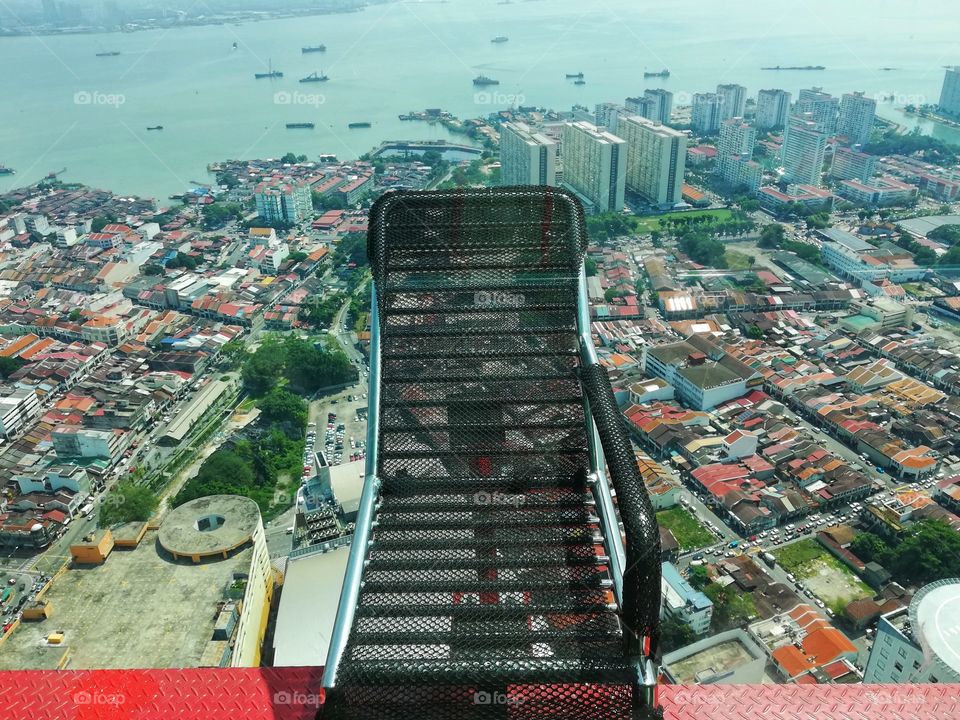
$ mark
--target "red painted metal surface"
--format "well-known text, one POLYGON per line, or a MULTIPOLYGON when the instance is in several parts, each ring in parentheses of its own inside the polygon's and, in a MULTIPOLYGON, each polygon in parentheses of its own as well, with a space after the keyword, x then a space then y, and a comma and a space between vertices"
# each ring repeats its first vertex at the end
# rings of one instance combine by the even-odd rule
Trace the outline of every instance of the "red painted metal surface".
MULTIPOLYGON (((0 720, 302 720, 312 720, 323 699, 321 668, 233 668, 225 669, 183 669, 59 671, 16 671, 0 673, 0 720)), ((960 686, 940 684, 916 685, 738 685, 660 686, 660 698, 667 720, 912 720, 958 720, 960 716, 960 686)))

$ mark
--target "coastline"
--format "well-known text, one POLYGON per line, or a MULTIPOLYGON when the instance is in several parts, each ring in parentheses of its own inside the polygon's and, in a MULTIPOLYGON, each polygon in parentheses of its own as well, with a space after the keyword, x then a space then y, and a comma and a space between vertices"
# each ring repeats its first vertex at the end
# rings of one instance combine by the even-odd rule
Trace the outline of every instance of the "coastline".
POLYGON ((158 30, 170 30, 175 28, 233 26, 276 20, 335 15, 347 15, 362 12, 372 5, 387 4, 398 0, 366 0, 351 8, 313 8, 300 11, 286 11, 268 10, 260 12, 249 11, 241 13, 236 17, 226 16, 190 19, 180 22, 160 23, 150 24, 130 23, 124 26, 85 26, 58 29, 43 25, 34 27, 30 26, 14 29, 0 29, 0 39, 6 38, 35 37, 39 38, 64 36, 130 34, 140 32, 158 30))

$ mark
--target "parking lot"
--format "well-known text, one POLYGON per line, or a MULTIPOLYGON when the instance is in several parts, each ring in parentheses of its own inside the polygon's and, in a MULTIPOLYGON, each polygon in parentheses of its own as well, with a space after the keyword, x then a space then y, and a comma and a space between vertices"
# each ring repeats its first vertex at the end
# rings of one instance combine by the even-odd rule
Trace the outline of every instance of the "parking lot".
POLYGON ((340 391, 335 394, 319 398, 310 403, 310 423, 316 424, 308 428, 307 445, 305 457, 310 457, 309 453, 315 451, 324 456, 329 464, 335 465, 363 458, 365 454, 366 431, 367 385, 365 379, 356 385, 340 391))

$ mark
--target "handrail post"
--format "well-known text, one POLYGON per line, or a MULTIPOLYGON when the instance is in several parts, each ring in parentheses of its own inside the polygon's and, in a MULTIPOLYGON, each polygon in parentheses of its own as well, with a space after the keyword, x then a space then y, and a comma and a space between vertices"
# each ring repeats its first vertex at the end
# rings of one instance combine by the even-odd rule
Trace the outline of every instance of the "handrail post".
POLYGON ((368 396, 368 419, 365 467, 365 478, 339 604, 328 652, 323 679, 323 688, 335 687, 337 671, 348 641, 359 596, 363 570, 370 541, 370 533, 379 495, 380 481, 377 475, 377 464, 379 441, 380 369, 380 327, 375 282, 371 282, 371 320, 370 365, 368 396))

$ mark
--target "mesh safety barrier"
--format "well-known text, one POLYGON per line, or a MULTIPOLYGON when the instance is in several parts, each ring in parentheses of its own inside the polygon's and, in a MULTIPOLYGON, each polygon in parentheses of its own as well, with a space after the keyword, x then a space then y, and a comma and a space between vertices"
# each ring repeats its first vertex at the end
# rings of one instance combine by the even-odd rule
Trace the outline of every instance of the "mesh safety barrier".
MULTIPOLYGON (((577 289, 586 243, 582 209, 572 196, 554 188, 525 187, 466 191, 389 193, 376 202, 371 212, 368 252, 376 284, 381 350, 378 473, 381 489, 353 624, 323 715, 327 718, 584 718, 628 718, 635 703, 636 649, 630 638, 653 631, 651 597, 659 598, 659 548, 647 498, 626 470, 617 472, 625 498, 639 503, 626 532, 639 528, 645 549, 630 556, 655 566, 631 571, 630 617, 623 617, 615 599, 601 527, 586 480, 590 467, 577 323, 577 289)), ((619 435, 603 449, 622 453, 638 476, 631 447, 619 435)))

